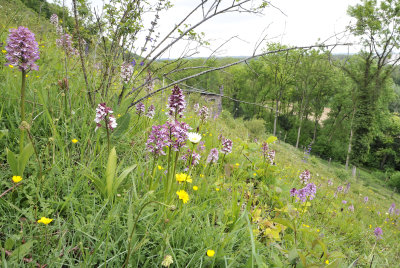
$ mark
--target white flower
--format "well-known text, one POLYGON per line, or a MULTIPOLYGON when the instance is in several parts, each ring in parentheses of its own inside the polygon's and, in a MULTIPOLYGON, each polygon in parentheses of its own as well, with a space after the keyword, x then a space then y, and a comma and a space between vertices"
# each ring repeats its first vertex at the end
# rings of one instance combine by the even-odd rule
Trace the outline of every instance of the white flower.
POLYGON ((189 141, 195 144, 199 142, 200 142, 200 141, 202 137, 200 134, 193 132, 188 132, 188 135, 187 133, 189 141))
POLYGON ((161 266, 168 267, 173 263, 173 259, 171 255, 166 255, 163 260, 161 264, 163 265, 161 266))

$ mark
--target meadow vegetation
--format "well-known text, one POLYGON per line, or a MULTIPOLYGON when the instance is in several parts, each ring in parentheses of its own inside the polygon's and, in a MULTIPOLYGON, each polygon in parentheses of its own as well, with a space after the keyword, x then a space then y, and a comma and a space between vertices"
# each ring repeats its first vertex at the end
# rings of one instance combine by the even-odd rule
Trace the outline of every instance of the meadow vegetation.
MULTIPOLYGON (((143 57, 130 55, 111 81, 107 94, 88 95, 88 88, 97 88, 103 77, 103 71, 93 51, 87 52, 84 64, 88 77, 83 75, 81 64, 83 49, 78 47, 76 39, 57 32, 55 17, 51 21, 17 1, 0 0, 0 14, 14 14, 0 17, 0 178, 0 264, 5 267, 290 267, 396 267, 400 261, 400 211, 396 205, 400 204, 400 196, 393 190, 400 182, 400 177, 390 169, 391 179, 382 171, 359 168, 355 175, 341 163, 322 159, 306 150, 296 148, 277 135, 279 129, 265 123, 275 114, 236 119, 232 104, 224 101, 222 113, 213 103, 206 102, 201 93, 181 90, 184 86, 176 84, 150 96, 145 92, 138 91, 135 106, 125 95, 132 76, 139 81, 148 79, 146 72, 141 73, 143 57), (19 49, 10 45, 11 33, 22 34, 31 41, 28 50, 34 54, 38 50, 41 58, 28 60, 10 52, 19 49), (9 59, 13 55, 19 59, 14 63, 9 59)), ((156 80, 150 90, 162 89, 162 80, 156 80)), ((153 69, 163 66, 164 61, 158 61, 153 69)))

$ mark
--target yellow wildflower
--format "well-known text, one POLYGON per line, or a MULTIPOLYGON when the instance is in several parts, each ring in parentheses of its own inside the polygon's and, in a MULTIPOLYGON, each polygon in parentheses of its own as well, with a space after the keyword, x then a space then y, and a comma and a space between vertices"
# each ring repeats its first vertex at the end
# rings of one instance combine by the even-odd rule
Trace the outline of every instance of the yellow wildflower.
POLYGON ((236 163, 237 168, 240 164, 238 163, 236 163))
POLYGON ((179 183, 185 182, 192 183, 192 180, 190 176, 184 173, 179 173, 181 174, 176 174, 176 181, 179 183))
POLYGON ((215 251, 213 250, 207 250, 207 256, 209 257, 213 257, 215 255, 215 251))
POLYGON ((52 222, 54 220, 49 218, 43 217, 41 219, 36 222, 41 223, 42 223, 46 225, 52 222))
POLYGON ((200 178, 204 178, 204 174, 200 174, 200 178))
POLYGON ((178 195, 179 199, 181 199, 182 200, 184 204, 188 202, 189 200, 189 196, 187 192, 183 190, 179 190, 181 191, 177 191, 176 194, 178 195))
POLYGON ((193 186, 193 190, 196 191, 198 190, 198 186, 193 186))
POLYGON ((6 50, 2 50, 2 53, 6 54, 4 53, 8 52, 6 50))
POLYGON ((9 65, 10 68, 14 68, 14 66, 10 64, 9 65))
POLYGON ((12 179, 13 182, 16 183, 20 182, 22 179, 22 177, 20 176, 13 176, 12 179))
POLYGON ((158 165, 158 170, 162 170, 164 168, 162 166, 158 165))
POLYGON ((121 117, 121 114, 118 114, 117 116, 118 118, 121 117))
POLYGON ((74 144, 78 142, 78 141, 79 140, 75 139, 70 140, 73 142, 71 143, 75 143, 74 144))
POLYGON ((329 260, 326 260, 325 263, 328 264, 330 263, 329 260))
POLYGON ((214 190, 218 191, 221 189, 217 188, 214 190))

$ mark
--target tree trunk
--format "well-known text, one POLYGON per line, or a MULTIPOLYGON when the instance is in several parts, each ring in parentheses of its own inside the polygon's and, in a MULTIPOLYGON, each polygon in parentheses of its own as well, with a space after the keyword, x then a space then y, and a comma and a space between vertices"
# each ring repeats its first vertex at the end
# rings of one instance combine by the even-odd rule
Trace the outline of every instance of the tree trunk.
POLYGON ((277 124, 278 115, 279 111, 278 112, 279 106, 279 99, 281 98, 277 98, 276 103, 275 112, 274 121, 273 132, 273 136, 276 136, 276 132, 277 124))
POLYGON ((350 157, 351 152, 351 148, 353 136, 353 123, 355 112, 356 110, 354 106, 351 120, 350 131, 350 136, 349 140, 348 149, 346 160, 346 164, 345 165, 346 169, 348 169, 350 157))
POLYGON ((383 157, 383 158, 380 165, 380 169, 384 169, 383 168, 386 162, 388 156, 386 153, 383 157))
POLYGON ((316 139, 316 134, 317 130, 318 122, 319 121, 317 117, 316 116, 314 128, 313 137, 312 143, 314 143, 316 139))
POLYGON ((298 148, 301 131, 302 123, 302 118, 300 118, 300 123, 298 128, 297 139, 296 144, 296 148, 298 148))

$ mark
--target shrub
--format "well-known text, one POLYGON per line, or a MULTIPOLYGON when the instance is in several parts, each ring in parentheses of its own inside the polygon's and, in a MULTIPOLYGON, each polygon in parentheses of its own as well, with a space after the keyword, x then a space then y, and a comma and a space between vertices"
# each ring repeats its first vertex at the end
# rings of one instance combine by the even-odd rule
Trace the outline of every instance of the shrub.
POLYGON ((391 187, 398 192, 400 192, 400 172, 396 172, 394 173, 390 176, 389 185, 391 187))
POLYGON ((249 130, 251 137, 251 138, 260 137, 265 133, 266 129, 264 123, 265 123, 264 120, 260 119, 251 119, 253 120, 245 121, 245 125, 248 130, 249 130))

